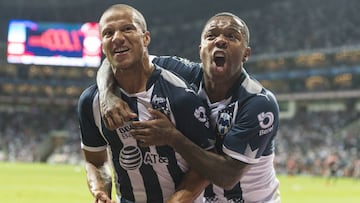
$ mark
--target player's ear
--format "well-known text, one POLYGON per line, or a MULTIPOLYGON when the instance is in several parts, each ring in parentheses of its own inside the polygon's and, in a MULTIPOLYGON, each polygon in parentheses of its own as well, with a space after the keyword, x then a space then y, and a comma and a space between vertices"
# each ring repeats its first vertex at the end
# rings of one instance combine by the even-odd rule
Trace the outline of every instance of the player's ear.
POLYGON ((245 50, 244 55, 242 61, 243 63, 247 61, 249 58, 251 54, 251 48, 249 47, 248 46, 245 50))
MULTIPOLYGON (((104 45, 102 41, 101 42, 101 46, 102 52, 105 56, 106 55, 105 52, 104 45)), ((101 40, 102 40, 102 39, 101 38, 101 40)))
POLYGON ((199 50, 199 55, 201 61, 201 47, 202 49, 201 44, 198 46, 199 50))
POLYGON ((147 47, 149 46, 151 39, 150 33, 151 32, 147 31, 144 33, 143 40, 144 46, 147 47))

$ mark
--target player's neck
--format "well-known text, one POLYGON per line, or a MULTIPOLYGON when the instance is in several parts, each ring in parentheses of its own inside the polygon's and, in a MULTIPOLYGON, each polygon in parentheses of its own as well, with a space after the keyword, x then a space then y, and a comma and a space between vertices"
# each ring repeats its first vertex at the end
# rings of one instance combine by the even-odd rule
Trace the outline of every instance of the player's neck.
POLYGON ((233 83, 224 82, 224 83, 211 80, 206 80, 205 78, 205 89, 209 99, 211 103, 213 103, 226 99, 226 97, 233 84, 233 83))
POLYGON ((119 86, 129 94, 133 94, 141 92, 146 91, 146 87, 147 81, 154 69, 154 65, 145 65, 145 66, 132 69, 129 69, 121 72, 120 74, 116 74, 116 80, 119 86))
POLYGON ((205 79, 205 83, 204 87, 208 97, 211 103, 217 102, 222 100, 225 99, 226 94, 228 90, 227 86, 223 85, 220 85, 215 83, 211 81, 206 81, 205 79))
POLYGON ((211 103, 217 102, 222 100, 227 99, 227 96, 230 90, 239 78, 241 74, 241 72, 237 73, 239 74, 235 74, 231 77, 213 78, 208 77, 204 74, 204 84, 206 92, 211 103))

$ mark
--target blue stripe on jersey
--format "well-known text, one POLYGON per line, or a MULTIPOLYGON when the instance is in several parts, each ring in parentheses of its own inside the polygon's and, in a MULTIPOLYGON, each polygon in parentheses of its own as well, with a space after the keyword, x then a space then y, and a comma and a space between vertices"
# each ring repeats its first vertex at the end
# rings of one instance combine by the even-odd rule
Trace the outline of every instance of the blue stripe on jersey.
MULTIPOLYGON (((140 167, 140 172, 144 178, 143 179, 146 192, 147 196, 147 203, 157 202, 158 201, 164 198, 163 197, 163 196, 160 183, 159 184, 159 179, 156 173, 153 169, 152 165, 144 164, 140 167)), ((144 159, 147 159, 145 154, 147 153, 145 152, 150 152, 149 148, 143 148, 143 151, 142 149, 144 159)), ((150 161, 148 160, 143 160, 146 161, 150 161)), ((150 158, 152 157, 147 157, 150 158)))
MULTIPOLYGON (((139 170, 141 176, 147 178, 143 178, 143 181, 148 203, 155 202, 163 199, 163 196, 161 188, 158 177, 152 166, 147 164, 142 164, 139 170)), ((135 202, 136 200, 133 189, 134 188, 130 187, 132 184, 128 174, 128 171, 123 169, 119 163, 118 168, 118 174, 121 174, 119 179, 119 183, 121 188, 121 192, 122 198, 135 202)), ((121 98, 128 104, 130 109, 139 116, 139 112, 138 108, 137 103, 138 102, 136 97, 129 97, 122 93, 120 94, 121 98)), ((146 154, 150 152, 149 147, 145 148, 141 148, 142 158, 143 156, 145 160, 146 154)), ((119 162, 119 158, 113 161, 115 162, 119 162)), ((120 155, 120 151, 116 153, 120 155)), ((134 119, 137 120, 139 119, 134 119)))
MULTIPOLYGON (((112 142, 121 144, 121 147, 111 147, 111 149, 113 157, 114 168, 116 172, 117 176, 116 175, 117 180, 116 180, 120 187, 121 196, 127 200, 134 201, 135 201, 135 197, 133 191, 133 190, 130 178, 128 174, 128 171, 123 168, 120 164, 120 157, 119 157, 121 149, 123 148, 123 144, 120 139, 116 142, 112 142)), ((136 98, 133 98, 122 95, 117 95, 120 96, 127 103, 134 113, 138 114, 138 112, 136 104, 136 98)), ((118 138, 120 136, 115 133, 114 137, 118 138)))

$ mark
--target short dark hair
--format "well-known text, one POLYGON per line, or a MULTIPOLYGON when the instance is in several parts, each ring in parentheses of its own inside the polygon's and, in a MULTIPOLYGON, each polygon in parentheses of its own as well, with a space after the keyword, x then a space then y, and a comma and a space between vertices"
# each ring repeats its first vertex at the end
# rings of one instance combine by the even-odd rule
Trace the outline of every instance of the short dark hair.
POLYGON ((105 10, 100 18, 99 22, 101 22, 101 20, 104 14, 112 10, 125 9, 132 10, 138 18, 136 21, 140 26, 143 32, 146 32, 147 30, 147 25, 146 21, 144 17, 141 13, 141 12, 136 9, 135 8, 125 4, 115 4, 109 7, 109 8, 105 10))
POLYGON ((249 46, 250 40, 250 33, 248 27, 245 22, 245 21, 240 18, 236 15, 232 13, 228 12, 220 12, 211 17, 206 23, 204 27, 204 30, 210 21, 211 21, 215 18, 223 16, 226 17, 230 17, 235 19, 239 21, 243 24, 243 26, 241 30, 241 32, 247 43, 249 46))

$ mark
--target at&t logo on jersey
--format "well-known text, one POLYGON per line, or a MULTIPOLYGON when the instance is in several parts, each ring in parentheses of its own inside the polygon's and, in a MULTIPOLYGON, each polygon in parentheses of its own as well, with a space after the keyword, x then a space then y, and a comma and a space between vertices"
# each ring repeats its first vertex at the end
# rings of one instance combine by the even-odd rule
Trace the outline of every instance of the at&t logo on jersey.
POLYGON ((158 154, 150 153, 151 152, 146 152, 144 158, 144 163, 147 164, 151 165, 161 163, 161 164, 164 163, 167 165, 168 165, 168 161, 169 162, 167 157, 162 157, 158 154))
POLYGON ((146 152, 143 158, 142 153, 139 147, 131 145, 128 146, 125 146, 120 152, 119 158, 119 162, 122 168, 126 170, 135 170, 140 168, 142 164, 142 163, 150 165, 161 164, 163 164, 168 165, 168 161, 169 162, 167 157, 160 156, 160 155, 156 153, 146 152))
POLYGON ((258 118, 260 127, 263 129, 259 131, 259 136, 261 136, 269 133, 273 131, 274 114, 271 112, 263 112, 257 115, 258 118))
POLYGON ((141 151, 137 146, 127 146, 123 148, 122 148, 121 152, 120 150, 119 161, 121 166, 126 170, 133 170, 137 169, 141 166, 143 158, 142 160, 142 156, 141 151))

